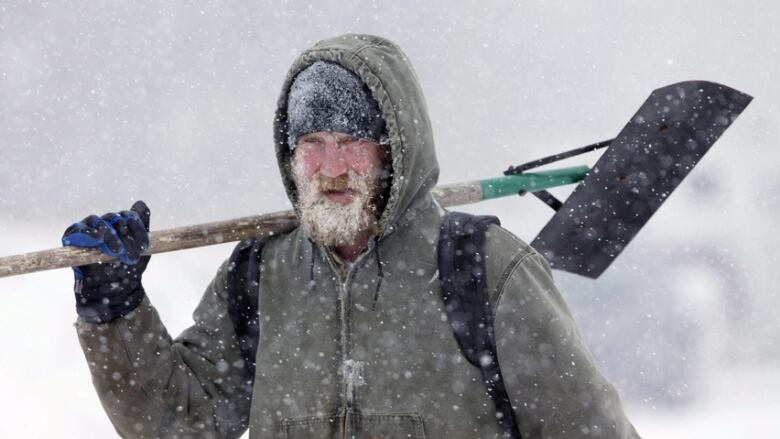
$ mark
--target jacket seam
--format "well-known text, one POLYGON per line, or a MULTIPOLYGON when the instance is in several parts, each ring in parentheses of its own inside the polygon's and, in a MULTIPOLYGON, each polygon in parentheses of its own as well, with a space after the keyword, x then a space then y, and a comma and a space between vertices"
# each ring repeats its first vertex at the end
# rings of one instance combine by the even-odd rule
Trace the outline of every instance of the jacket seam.
POLYGON ((493 304, 493 313, 495 314, 506 289, 508 281, 521 265, 522 265, 530 258, 534 256, 534 252, 525 250, 527 251, 519 252, 512 258, 512 260, 502 274, 496 287, 496 297, 493 304))
MULTIPOLYGON (((134 366, 129 347, 123 337, 118 327, 114 327, 114 329, 122 346, 132 373, 140 377, 136 367, 134 366)), ((145 397, 158 409, 163 410, 164 406, 153 397, 146 387, 142 380, 139 380, 138 386, 145 397)), ((119 323, 125 327, 123 329, 130 333, 130 330, 127 321, 122 320, 119 323)))
POLYGON ((352 54, 353 58, 358 56, 361 52, 367 49, 373 48, 377 48, 381 47, 380 45, 373 43, 367 43, 367 44, 352 52, 352 54))
MULTIPOLYGON (((159 401, 148 391, 143 383, 145 381, 139 379, 138 385, 145 398, 157 409, 164 412, 166 409, 164 402, 159 401)), ((118 327, 113 328, 117 333, 119 339, 129 363, 131 371, 135 374, 140 377, 141 375, 133 364, 132 357, 128 345, 119 331, 118 327)), ((173 420, 177 427, 185 431, 189 429, 186 425, 182 424, 176 417, 173 420)), ((124 329, 130 333, 127 321, 120 321, 119 324, 124 325, 124 329)), ((176 354, 173 343, 170 343, 170 349, 175 356, 176 354)), ((190 366, 182 358, 182 362, 191 370, 190 366)), ((196 378, 201 386, 205 389, 197 375, 196 378)), ((173 374, 173 371, 168 378, 170 380, 173 374)), ((212 416, 216 415, 212 411, 212 416)), ((177 366, 173 365, 174 369, 177 366)))

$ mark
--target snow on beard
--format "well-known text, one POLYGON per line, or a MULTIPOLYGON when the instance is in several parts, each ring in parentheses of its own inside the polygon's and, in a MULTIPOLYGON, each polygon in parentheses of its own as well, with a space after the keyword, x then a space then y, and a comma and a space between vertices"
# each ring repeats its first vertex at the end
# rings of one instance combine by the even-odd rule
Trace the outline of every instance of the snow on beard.
POLYGON ((292 168, 294 180, 298 191, 298 205, 301 225, 312 240, 328 247, 332 247, 352 243, 355 237, 363 233, 375 236, 378 232, 378 210, 374 201, 380 190, 380 172, 374 169, 361 176, 350 169, 347 175, 336 178, 330 178, 317 174, 309 178, 305 176, 303 164, 299 160, 293 159, 292 168), (344 190, 350 188, 353 192, 353 199, 349 204, 343 205, 330 200, 322 192, 329 190, 344 190))

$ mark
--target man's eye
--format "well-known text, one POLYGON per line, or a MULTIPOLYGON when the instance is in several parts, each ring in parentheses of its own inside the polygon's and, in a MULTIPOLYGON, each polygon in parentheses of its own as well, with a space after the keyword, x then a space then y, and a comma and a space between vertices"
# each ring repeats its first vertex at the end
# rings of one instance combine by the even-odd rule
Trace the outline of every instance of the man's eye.
POLYGON ((356 147, 361 145, 363 141, 363 139, 355 137, 351 137, 349 138, 345 138, 342 142, 343 145, 352 147, 356 147))

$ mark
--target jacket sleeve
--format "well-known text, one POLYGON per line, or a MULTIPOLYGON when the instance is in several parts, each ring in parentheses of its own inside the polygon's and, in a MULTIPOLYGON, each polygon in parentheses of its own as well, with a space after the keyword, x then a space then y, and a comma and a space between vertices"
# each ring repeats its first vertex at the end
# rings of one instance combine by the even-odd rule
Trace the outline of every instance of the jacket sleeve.
POLYGON ((494 324, 499 364, 524 438, 578 438, 591 435, 608 438, 638 438, 637 433, 625 415, 618 395, 613 387, 597 369, 594 359, 585 347, 570 311, 554 284, 549 266, 542 256, 529 248, 506 271, 503 282, 499 285, 494 324))
POLYGON ((173 341, 147 297, 138 308, 124 317, 106 324, 95 324, 79 319, 76 324, 79 339, 89 365, 94 385, 106 412, 120 435, 125 438, 176 438, 193 437, 237 438, 247 429, 253 379, 243 358, 228 311, 228 299, 226 295, 226 262, 220 268, 193 314, 194 324, 173 341))

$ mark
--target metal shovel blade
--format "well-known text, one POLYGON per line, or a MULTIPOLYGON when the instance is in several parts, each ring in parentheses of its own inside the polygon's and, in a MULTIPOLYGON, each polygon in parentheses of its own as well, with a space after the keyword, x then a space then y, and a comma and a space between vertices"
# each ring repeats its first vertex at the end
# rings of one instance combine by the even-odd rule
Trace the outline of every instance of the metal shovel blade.
POLYGON ((589 173, 532 242, 532 246, 545 256, 553 268, 595 278, 602 274, 722 134, 751 101, 751 96, 717 83, 702 81, 688 81, 674 84, 655 90, 614 140, 589 173))

